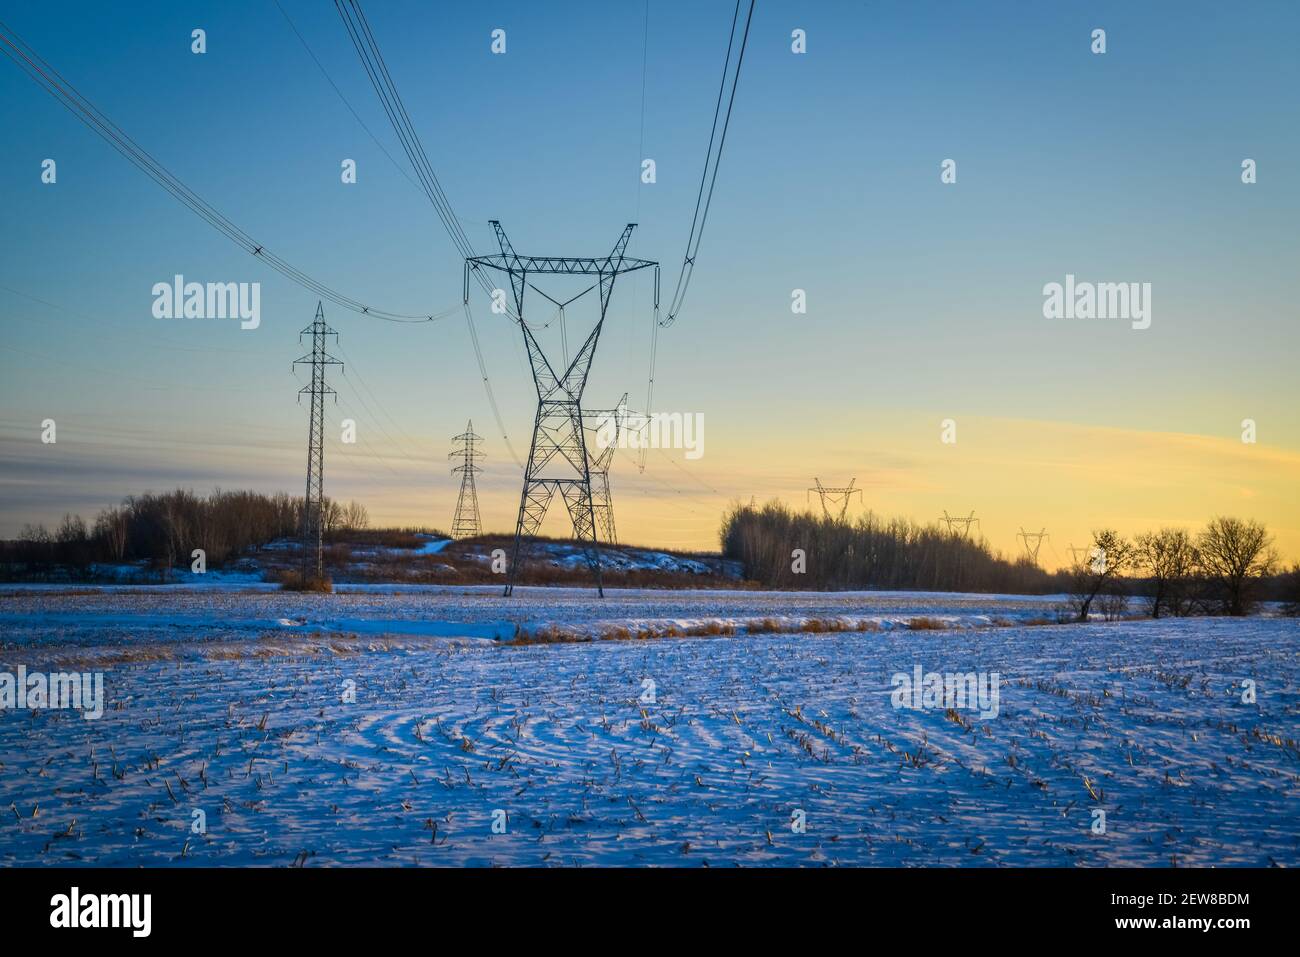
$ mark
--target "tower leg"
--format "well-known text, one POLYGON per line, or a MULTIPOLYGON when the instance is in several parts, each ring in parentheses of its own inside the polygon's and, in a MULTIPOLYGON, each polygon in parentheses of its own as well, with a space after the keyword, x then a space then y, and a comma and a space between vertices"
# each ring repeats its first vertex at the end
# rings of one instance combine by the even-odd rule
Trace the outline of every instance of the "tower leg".
POLYGON ((548 457, 544 453, 544 443, 538 441, 545 436, 542 419, 544 406, 539 404, 523 485, 514 541, 503 596, 510 597, 517 579, 522 559, 522 544, 525 536, 531 541, 540 527, 547 511, 554 489, 553 484, 535 477, 548 457))
POLYGON ((612 494, 610 489, 608 471, 599 471, 592 474, 593 502, 596 514, 596 524, 602 538, 607 544, 612 546, 617 544, 617 538, 612 507, 612 494))
POLYGON ((522 548, 525 538, 531 544, 545 517, 554 489, 554 482, 546 480, 532 480, 525 484, 516 530, 504 596, 511 596, 522 562, 522 548))
MULTIPOLYGON (((594 573, 599 597, 603 597, 602 571, 598 543, 596 513, 592 491, 592 477, 580 402, 580 398, 566 404, 572 435, 571 441, 576 445, 579 456, 581 477, 578 483, 570 484, 570 488, 576 487, 578 495, 573 498, 566 497, 575 532, 586 531, 585 540, 591 543, 586 550, 587 563, 594 573)), ((579 540, 584 540, 584 536, 577 534, 579 540)))
POLYGON ((510 596, 521 569, 525 539, 532 540, 540 529, 554 493, 558 489, 566 505, 573 527, 573 537, 583 546, 587 562, 596 580, 598 594, 603 597, 602 573, 598 542, 596 508, 579 403, 574 399, 541 399, 539 405, 524 481, 511 561, 504 596, 510 596), (562 477, 555 475, 556 469, 569 473, 562 477), (549 465, 551 477, 541 477, 549 465))
POLYGON ((563 494, 571 517, 575 539, 583 544, 586 560, 595 577, 599 596, 603 597, 602 571, 596 530, 595 511, 591 497, 590 480, 575 480, 565 485, 563 494))

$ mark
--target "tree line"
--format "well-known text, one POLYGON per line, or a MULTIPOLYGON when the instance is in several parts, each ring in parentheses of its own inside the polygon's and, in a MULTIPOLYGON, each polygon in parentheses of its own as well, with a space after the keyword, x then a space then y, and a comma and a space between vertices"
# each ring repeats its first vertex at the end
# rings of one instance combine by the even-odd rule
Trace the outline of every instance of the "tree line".
POLYGON ((1145 613, 1153 617, 1205 614, 1247 615, 1256 610, 1270 590, 1283 600, 1286 613, 1299 614, 1300 564, 1275 577, 1280 562, 1266 527, 1257 521, 1222 516, 1213 518, 1205 528, 1194 534, 1182 528, 1164 528, 1128 538, 1109 528, 1094 531, 1088 554, 1076 557, 1070 570, 1069 609, 1077 620, 1087 620, 1096 605, 1108 619, 1128 612, 1129 597, 1137 595, 1145 613))
MULTIPOLYGON (((80 515, 68 514, 53 531, 42 525, 25 525, 15 540, 0 542, 0 564, 12 577, 32 577, 58 566, 83 571, 93 564, 147 563, 152 569, 164 572, 179 565, 188 565, 194 548, 204 549, 207 563, 216 567, 275 540, 300 535, 305 499, 280 493, 270 495, 252 491, 215 491, 204 497, 184 488, 168 492, 129 496, 119 505, 105 508, 88 524, 80 515)), ((344 504, 326 498, 322 519, 326 534, 362 528, 370 524, 366 508, 355 501, 344 504)))
POLYGON ((1067 595, 1063 616, 1085 621, 1093 611, 1112 618, 1130 614, 1132 598, 1139 600, 1143 612, 1154 617, 1195 614, 1250 614, 1264 598, 1279 598, 1291 614, 1300 610, 1300 564, 1278 576, 1278 559, 1266 528, 1257 522, 1219 516, 1197 534, 1180 528, 1164 528, 1129 539, 1110 528, 1095 531, 1087 553, 1075 556, 1069 568, 1049 573, 1024 556, 1012 561, 992 550, 987 541, 903 518, 884 518, 868 512, 851 521, 841 521, 772 502, 762 506, 734 504, 724 516, 720 534, 723 557, 743 562, 746 576, 768 587, 794 589, 898 589, 1067 595))

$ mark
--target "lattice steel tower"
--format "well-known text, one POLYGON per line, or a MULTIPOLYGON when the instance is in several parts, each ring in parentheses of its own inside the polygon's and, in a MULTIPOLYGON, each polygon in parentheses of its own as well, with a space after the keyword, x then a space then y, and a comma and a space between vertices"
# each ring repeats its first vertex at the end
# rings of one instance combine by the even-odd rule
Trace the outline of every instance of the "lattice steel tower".
POLYGON ((1039 551, 1043 540, 1050 537, 1044 528, 1038 533, 1026 533, 1022 526, 1017 536, 1023 539, 1027 554, 1033 564, 1037 564, 1039 551))
POLYGON ((461 445, 449 454, 449 458, 461 457, 462 464, 452 469, 453 474, 460 473, 462 478, 451 530, 452 537, 458 539, 478 536, 482 534, 480 515, 474 475, 483 470, 475 463, 482 455, 474 445, 483 438, 473 432, 471 420, 465 432, 452 438, 461 445))
POLYGON ((527 350, 538 399, 531 447, 525 471, 515 538, 504 593, 510 596, 520 569, 521 543, 536 536, 553 496, 558 490, 570 515, 575 540, 586 544, 586 557, 596 580, 598 592, 603 596, 595 506, 592 493, 592 461, 588 451, 581 402, 617 276, 653 266, 655 272, 654 307, 659 305, 659 264, 624 255, 635 224, 628 224, 607 257, 520 256, 516 253, 498 221, 492 221, 501 253, 465 259, 464 298, 468 303, 470 271, 489 269, 509 276, 518 323, 527 350), (543 275, 598 277, 591 289, 599 289, 598 317, 593 329, 566 367, 559 373, 550 363, 525 319, 525 292, 535 287, 529 278, 543 275))
POLYGON ((980 522, 973 511, 967 516, 950 516, 946 510, 940 520, 946 523, 950 535, 965 538, 969 538, 969 530, 972 524, 979 526, 980 522))
POLYGON ((341 367, 344 363, 325 352, 326 338, 333 335, 337 341, 337 333, 325 323, 323 305, 319 301, 313 322, 299 334, 299 343, 307 335, 311 336, 311 352, 295 361, 292 365, 307 364, 311 365, 311 382, 299 390, 299 403, 303 394, 311 394, 311 406, 308 445, 306 489, 303 516, 303 577, 312 577, 313 564, 310 551, 314 547, 314 578, 323 578, 323 514, 324 506, 323 483, 324 415, 324 399, 327 394, 337 396, 336 391, 325 383, 326 366, 337 365, 341 367))
POLYGON ((624 393, 616 408, 605 410, 583 410, 583 416, 589 423, 594 423, 597 433, 612 426, 612 433, 609 444, 602 448, 598 444, 595 450, 589 450, 593 505, 596 525, 603 540, 610 544, 617 544, 617 539, 609 478, 609 470, 621 436, 626 427, 628 394, 624 393))
POLYGON ((838 521, 843 522, 846 516, 849 502, 854 494, 858 495, 861 503, 861 489, 855 488, 856 478, 852 478, 848 486, 844 487, 826 487, 821 484, 819 478, 815 478, 815 486, 808 489, 809 498, 812 492, 818 492, 825 518, 831 520, 830 506, 839 504, 838 521))

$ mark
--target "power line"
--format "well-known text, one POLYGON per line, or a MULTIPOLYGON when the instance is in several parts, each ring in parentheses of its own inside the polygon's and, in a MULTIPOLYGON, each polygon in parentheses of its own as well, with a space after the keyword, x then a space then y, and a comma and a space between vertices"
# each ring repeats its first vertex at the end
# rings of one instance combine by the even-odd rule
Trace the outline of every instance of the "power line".
MULTIPOLYGON (((741 1, 736 0, 711 131, 685 254, 674 291, 668 307, 668 315, 660 320, 659 303, 656 299, 651 337, 646 407, 646 414, 653 413, 653 399, 657 359, 659 328, 673 325, 682 307, 690 283, 709 210, 734 103, 754 7, 755 0, 751 0, 733 73, 730 69, 741 1), (730 77, 730 93, 720 135, 718 126, 722 103, 730 77)), ((646 456, 643 450, 638 463, 641 473, 645 470, 646 456)))
MULTIPOLYGON (((362 471, 366 471, 365 465, 372 465, 375 460, 388 472, 399 479, 402 475, 367 439, 364 430, 358 429, 355 434, 356 441, 364 448, 368 458, 355 456, 347 448, 348 443, 338 443, 337 450, 351 463, 357 464, 362 471)), ((389 442, 396 445, 391 436, 384 432, 371 410, 364 404, 364 400, 360 393, 356 391, 346 370, 346 365, 341 365, 340 370, 343 374, 343 382, 353 390, 349 393, 362 403, 367 419, 375 422, 377 431, 382 432, 389 442)), ((361 415, 348 400, 341 398, 345 393, 334 392, 335 405, 343 412, 342 418, 360 419, 361 415)), ((420 464, 398 447, 399 452, 414 464, 420 464)), ((342 355, 346 355, 339 346, 337 336, 335 342, 336 350, 342 355)))
MULTIPOLYGON (((340 345, 338 351, 341 357, 347 362, 350 372, 345 371, 344 378, 350 385, 353 377, 405 442, 415 446, 420 444, 406 434, 397 421, 389 412, 362 376, 357 368, 355 361, 340 345)), ((409 461, 417 465, 421 464, 403 449, 398 444, 373 414, 361 393, 358 390, 355 394, 365 408, 368 415, 372 416, 378 429, 398 450, 409 461)))
MULTIPOLYGON (((360 391, 356 389, 352 382, 356 374, 350 374, 344 369, 342 380, 352 388, 352 394, 357 399, 369 420, 384 439, 405 459, 418 467, 422 467, 422 463, 410 455, 388 432, 360 391)), ((369 443, 364 435, 359 435, 362 444, 394 474, 399 474, 369 443)))
POLYGON ((364 68, 427 197, 431 202, 461 255, 470 255, 470 244, 444 193, 419 140, 359 4, 351 0, 335 0, 335 4, 364 68))
POLYGON ((485 389, 491 410, 506 447, 518 467, 523 468, 523 463, 516 452, 507 432, 493 391, 488 376, 468 297, 463 305, 468 328, 480 373, 485 389))
POLYGON ((741 0, 737 0, 732 23, 727 51, 706 158, 684 259, 668 312, 662 323, 664 327, 672 325, 681 309, 693 272, 695 262, 710 207, 733 107, 755 2, 751 0, 734 71, 730 79, 730 94, 719 137, 718 122, 723 96, 728 84, 728 77, 741 0), (713 148, 716 137, 718 145, 716 155, 713 148), (706 181, 708 188, 705 194, 706 181))
POLYGON ((329 84, 358 123, 399 173, 418 189, 421 188, 400 165, 362 119, 339 88, 278 0, 273 0, 291 29, 329 84))
POLYGON ((213 207, 169 171, 88 100, 4 23, 0 20, 0 49, 34 81, 131 162, 193 212, 232 241, 292 281, 310 290, 321 298, 363 315, 391 321, 426 322, 435 320, 433 315, 404 314, 379 309, 344 295, 300 270, 269 250, 213 207))
MULTIPOLYGON (((429 160, 384 60, 360 4, 355 0, 335 0, 335 5, 371 84, 426 195, 462 260, 474 257, 472 246, 429 160)), ((523 468, 523 464, 508 437, 488 374, 471 314, 466 308, 466 316, 486 395, 508 451, 518 467, 523 468)), ((480 285, 491 296, 495 290, 480 268, 474 267, 472 271, 480 285)), ((507 315, 517 322, 521 320, 507 309, 507 315)))
MULTIPOLYGON (((637 161, 638 167, 645 161, 644 148, 645 114, 647 79, 648 49, 649 8, 649 0, 645 0, 644 10, 643 37, 643 52, 641 70, 640 112, 638 154, 637 161)), ((640 204, 642 192, 641 188, 642 184, 638 181, 635 209, 633 221, 639 221, 640 204)))
MULTIPOLYGON (((667 491, 691 501, 698 502, 698 498, 690 494, 653 474, 647 477, 661 486, 667 491)), ((675 502, 669 497, 666 501, 694 515, 701 515, 696 510, 688 506, 675 502)), ((625 458, 633 464, 637 465, 637 459, 625 453, 625 458)), ((650 491, 642 488, 642 494, 649 495, 650 491)), ((701 521, 714 521, 710 518, 702 518, 701 521)))
MULTIPOLYGON (((133 338, 148 348, 155 348, 167 351, 213 353, 220 353, 234 355, 259 355, 255 350, 235 349, 206 345, 181 345, 170 339, 160 338, 153 334, 145 335, 128 328, 126 323, 115 323, 124 327, 114 330, 115 335, 133 338)), ((0 290, 72 317, 76 317, 101 326, 109 319, 116 320, 117 317, 93 316, 20 291, 6 285, 0 284, 0 290)), ((44 325, 49 319, 37 319, 14 314, 14 318, 22 319, 44 325)))

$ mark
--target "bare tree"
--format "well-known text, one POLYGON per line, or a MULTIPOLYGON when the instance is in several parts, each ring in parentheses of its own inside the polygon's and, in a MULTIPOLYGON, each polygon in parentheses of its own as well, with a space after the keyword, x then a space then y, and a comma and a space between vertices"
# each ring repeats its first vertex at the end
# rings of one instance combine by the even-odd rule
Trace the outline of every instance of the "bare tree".
POLYGON ((343 509, 341 521, 341 527, 352 531, 364 529, 369 525, 368 511, 365 506, 353 499, 343 509))
POLYGON ((1288 572, 1283 575, 1283 613, 1289 616, 1300 616, 1300 564, 1294 564, 1288 572))
POLYGON ((102 510, 96 521, 95 534, 105 545, 107 556, 112 562, 121 562, 125 554, 128 532, 127 514, 124 510, 116 507, 112 507, 102 510))
POLYGON ((1163 611, 1177 616, 1188 612, 1189 586, 1196 572, 1199 559, 1191 537, 1184 529, 1164 528, 1157 531, 1139 535, 1135 541, 1135 563, 1147 573, 1149 582, 1148 602, 1152 618, 1159 618, 1163 611))
POLYGON ((51 535, 47 528, 42 524, 33 525, 29 523, 23 526, 19 533, 18 540, 20 541, 41 544, 48 544, 53 540, 51 535))
POLYGON ((72 565, 80 569, 91 563, 93 556, 86 524, 80 515, 66 514, 55 534, 58 560, 72 565))
POLYGON ((322 501, 321 520, 323 532, 327 536, 339 529, 342 525, 344 509, 337 501, 325 496, 322 501))
POLYGON ((1221 607, 1229 615, 1240 616, 1248 614, 1256 602, 1262 579, 1271 573, 1277 562, 1276 553, 1271 549, 1272 541, 1263 523, 1216 516, 1198 538, 1197 545, 1204 571, 1217 590, 1221 607))
POLYGON ((1093 545, 1088 556, 1082 559, 1076 558, 1072 571, 1072 586, 1071 595, 1077 621, 1086 622, 1093 602, 1103 590, 1114 584, 1115 580, 1132 564, 1135 554, 1134 545, 1113 529, 1103 529, 1093 532, 1093 545))
POLYGON ((55 539, 61 544, 72 544, 82 542, 87 538, 87 530, 85 522, 80 515, 65 514, 62 521, 56 532, 55 539))

